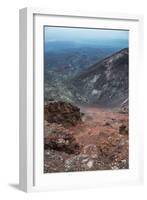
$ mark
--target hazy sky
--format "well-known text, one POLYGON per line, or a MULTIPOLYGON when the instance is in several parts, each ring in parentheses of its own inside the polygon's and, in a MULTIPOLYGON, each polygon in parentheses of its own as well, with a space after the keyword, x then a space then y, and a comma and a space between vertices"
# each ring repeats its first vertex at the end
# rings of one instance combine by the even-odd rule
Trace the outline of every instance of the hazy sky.
POLYGON ((101 29, 94 29, 76 28, 69 28, 55 27, 51 27, 45 26, 44 31, 45 29, 45 42, 56 41, 69 41, 80 42, 84 42, 105 41, 105 42, 109 41, 113 42, 117 41, 126 43, 127 46, 128 44, 129 31, 123 30, 119 30, 101 29))

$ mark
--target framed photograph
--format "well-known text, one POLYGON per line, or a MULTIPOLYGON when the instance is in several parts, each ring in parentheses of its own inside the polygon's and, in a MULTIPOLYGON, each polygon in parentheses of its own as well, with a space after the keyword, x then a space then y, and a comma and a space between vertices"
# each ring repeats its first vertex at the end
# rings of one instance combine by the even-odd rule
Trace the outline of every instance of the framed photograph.
POLYGON ((39 9, 25 8, 20 10, 20 188, 26 192, 62 189, 74 189, 114 185, 140 184, 143 180, 143 141, 142 130, 140 124, 139 98, 140 78, 140 72, 143 66, 142 62, 143 24, 142 16, 133 15, 85 12, 77 11, 49 11, 45 9, 39 9))

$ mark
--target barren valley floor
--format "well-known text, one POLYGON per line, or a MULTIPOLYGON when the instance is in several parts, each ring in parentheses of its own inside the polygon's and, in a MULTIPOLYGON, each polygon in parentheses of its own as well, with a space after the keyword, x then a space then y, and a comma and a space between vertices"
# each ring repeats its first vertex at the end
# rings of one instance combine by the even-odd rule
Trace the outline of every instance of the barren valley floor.
MULTIPOLYGON (((57 123, 45 121, 44 128, 45 147, 44 154, 44 173, 55 172, 65 172, 78 171, 101 170, 128 169, 129 166, 128 161, 129 156, 128 149, 129 145, 128 124, 128 113, 119 112, 118 110, 93 107, 80 107, 81 119, 76 124, 68 125, 59 122, 57 123)), ((68 109, 65 111, 68 112, 68 109)))

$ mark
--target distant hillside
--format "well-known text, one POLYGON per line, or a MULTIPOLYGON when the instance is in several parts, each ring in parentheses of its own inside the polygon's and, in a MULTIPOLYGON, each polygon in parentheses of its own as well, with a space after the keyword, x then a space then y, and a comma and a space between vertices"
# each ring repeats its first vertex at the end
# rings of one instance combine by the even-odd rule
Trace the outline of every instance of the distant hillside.
POLYGON ((118 51, 119 48, 116 46, 109 47, 101 46, 97 44, 92 44, 78 43, 65 41, 60 42, 55 41, 53 42, 49 42, 45 44, 44 65, 45 72, 46 74, 52 72, 54 73, 57 79, 59 78, 63 80, 72 78, 80 73, 81 73, 86 69, 91 66, 103 59, 118 51), (57 73, 57 77, 56 75, 55 73, 57 73))
POLYGON ((87 99, 87 103, 90 104, 95 104, 103 106, 118 106, 122 104, 127 98, 128 100, 128 48, 126 48, 112 55, 97 63, 85 70, 73 79, 72 83, 76 89, 79 94, 84 98, 87 99))

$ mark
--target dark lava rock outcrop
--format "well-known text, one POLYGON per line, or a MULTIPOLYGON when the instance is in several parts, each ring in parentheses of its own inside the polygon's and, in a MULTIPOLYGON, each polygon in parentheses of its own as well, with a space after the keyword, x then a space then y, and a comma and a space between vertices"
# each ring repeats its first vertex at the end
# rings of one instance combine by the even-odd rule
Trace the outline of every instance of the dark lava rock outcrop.
POLYGON ((44 111, 44 117, 46 121, 50 123, 54 123, 61 124, 67 126, 73 126, 81 122, 81 117, 80 108, 78 108, 78 107, 66 102, 59 101, 57 102, 51 102, 46 105, 45 104, 44 111))
POLYGON ((119 134, 123 135, 127 134, 128 136, 128 124, 121 124, 119 127, 119 134))

